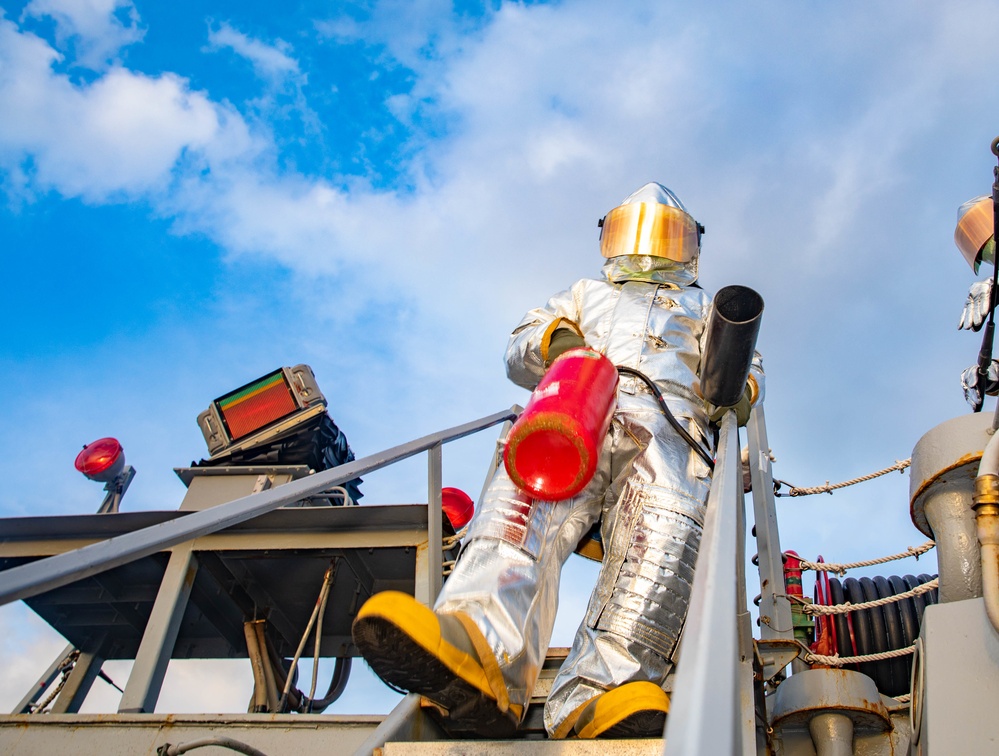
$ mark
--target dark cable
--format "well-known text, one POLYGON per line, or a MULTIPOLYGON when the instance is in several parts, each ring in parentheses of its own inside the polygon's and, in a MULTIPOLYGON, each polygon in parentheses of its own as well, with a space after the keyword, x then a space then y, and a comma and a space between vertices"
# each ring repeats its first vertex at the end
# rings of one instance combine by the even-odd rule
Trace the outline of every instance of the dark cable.
POLYGON ((350 674, 352 659, 348 657, 338 657, 335 662, 334 669, 328 689, 325 695, 321 698, 313 700, 309 699, 306 708, 309 713, 321 713, 340 697, 346 686, 350 674))
POLYGON ((263 752, 241 741, 226 736, 216 736, 174 745, 166 742, 157 748, 157 755, 162 756, 178 756, 192 750, 213 746, 229 749, 248 756, 267 756, 263 752))
POLYGON ((645 374, 633 368, 618 366, 617 369, 620 374, 631 375, 638 378, 644 382, 652 392, 668 421, 672 426, 709 467, 713 471, 716 464, 711 456, 687 431, 675 418, 656 384, 645 374))
MULTIPOLYGON (((974 412, 980 412, 983 406, 988 385, 988 370, 992 361, 993 346, 995 329, 994 318, 994 310, 996 306, 997 288, 999 281, 999 256, 995 250, 993 256, 993 272, 988 311, 988 321, 984 329, 983 340, 978 359, 978 384, 980 388, 978 400, 974 407, 974 412)), ((993 235, 994 245, 999 245, 999 197, 999 165, 994 170, 994 181, 992 189, 993 211, 993 235)), ((992 141, 991 149, 994 155, 999 159, 999 136, 992 141)))

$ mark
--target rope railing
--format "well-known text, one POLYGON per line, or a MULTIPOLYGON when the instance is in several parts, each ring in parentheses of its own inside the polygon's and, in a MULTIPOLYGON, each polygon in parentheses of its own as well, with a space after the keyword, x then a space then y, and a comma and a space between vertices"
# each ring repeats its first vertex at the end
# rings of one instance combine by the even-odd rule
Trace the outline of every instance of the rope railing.
POLYGON ((46 697, 32 708, 31 713, 35 714, 44 712, 49 705, 53 702, 68 682, 70 675, 78 661, 80 654, 80 650, 76 649, 64 660, 58 683, 49 691, 46 697))
MULTIPOLYGON (((442 541, 442 551, 446 553, 452 550, 464 537, 468 531, 468 524, 452 535, 445 536, 442 541)), ((457 560, 444 560, 442 563, 442 573, 445 578, 452 573, 457 560)))
MULTIPOLYGON (((802 613, 813 616, 844 615, 855 611, 873 609, 931 592, 939 588, 939 579, 934 579, 901 593, 855 604, 849 602, 833 605, 812 604, 798 596, 787 596, 800 604, 802 613)), ((815 653, 802 644, 803 653, 800 657, 808 664, 817 664, 834 667, 868 663, 908 656, 915 652, 915 643, 905 648, 854 656, 831 656, 815 653)), ((801 569, 837 573, 842 577, 848 569, 871 566, 911 557, 916 558, 934 548, 935 542, 930 540, 917 547, 908 546, 906 551, 878 558, 850 563, 816 563, 801 559, 801 569)), ((895 469, 905 469, 897 466, 866 477, 868 479, 895 469)), ((910 693, 895 698, 901 703, 908 702, 910 693)), ((908 466, 908 461, 899 465, 908 466)))
POLYGON ((829 656, 808 652, 803 656, 807 664, 821 664, 829 666, 840 666, 878 661, 911 655, 915 649, 915 644, 905 648, 872 654, 847 657, 829 656))
POLYGON ((788 598, 799 602, 803 613, 814 616, 819 615, 831 615, 846 614, 854 611, 874 608, 897 602, 907 598, 918 596, 938 589, 939 579, 934 579, 908 591, 883 598, 855 604, 849 602, 827 606, 803 602, 799 596, 788 596, 788 598))
POLYGON ((779 497, 786 496, 797 497, 821 493, 827 493, 831 494, 836 490, 874 479, 896 471, 901 472, 911 465, 911 458, 902 461, 898 461, 893 465, 872 473, 835 484, 830 484, 827 480, 825 485, 812 487, 796 487, 786 481, 774 479, 775 487, 781 485, 788 486, 788 494, 774 493, 779 497))
POLYGON ((917 557, 935 548, 934 540, 930 540, 917 547, 908 547, 906 551, 895 554, 874 559, 842 564, 827 562, 816 563, 801 559, 801 570, 807 570, 834 572, 843 576, 847 570, 860 567, 872 566, 910 557, 917 557))

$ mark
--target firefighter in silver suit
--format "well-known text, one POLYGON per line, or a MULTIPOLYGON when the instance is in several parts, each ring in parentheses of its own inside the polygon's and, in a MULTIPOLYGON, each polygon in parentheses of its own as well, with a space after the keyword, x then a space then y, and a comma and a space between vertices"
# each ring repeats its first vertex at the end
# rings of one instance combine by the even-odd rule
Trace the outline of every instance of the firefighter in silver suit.
MULTIPOLYGON (((546 702, 543 722, 551 737, 661 737, 670 701, 663 687, 674 663, 687 608, 712 471, 667 421, 654 396, 638 378, 622 374, 613 418, 593 480, 574 498, 558 502, 534 500, 517 489, 500 465, 471 522, 463 551, 432 612, 401 592, 377 594, 362 607, 354 624, 355 643, 376 672, 388 682, 423 695, 454 730, 497 736, 521 723, 547 651, 555 619, 561 568, 595 523, 601 522, 602 566, 585 615, 546 702)), ((718 419, 726 408, 707 407, 700 394, 698 373, 711 297, 696 285, 701 228, 671 191, 655 182, 638 189, 601 221, 601 252, 606 259, 601 280, 583 279, 528 314, 512 333, 506 357, 509 378, 529 390, 535 387, 552 361, 567 349, 585 345, 606 355, 616 365, 638 369, 657 384, 673 414, 702 445, 711 450, 710 418, 718 419)), ((735 409, 744 424, 752 404, 762 399, 763 373, 757 355, 742 399, 735 409)))
MULTIPOLYGON (((958 220, 954 235, 955 243, 973 271, 977 276, 982 263, 996 264, 995 254, 993 197, 989 196, 980 196, 963 203, 958 210, 958 220)), ((992 307, 992 278, 986 278, 971 285, 959 324, 959 329, 980 330, 988 318, 992 307)), ((982 407, 983 399, 978 364, 969 367, 962 372, 961 381, 966 401, 977 411, 982 407)), ((987 366, 985 374, 985 393, 994 397, 999 391, 999 361, 993 359, 987 366)))

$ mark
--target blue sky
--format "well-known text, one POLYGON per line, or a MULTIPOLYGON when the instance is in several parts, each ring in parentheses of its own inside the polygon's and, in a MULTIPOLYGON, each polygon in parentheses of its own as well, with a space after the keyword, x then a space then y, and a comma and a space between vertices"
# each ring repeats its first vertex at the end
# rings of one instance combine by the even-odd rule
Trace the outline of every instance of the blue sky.
MULTIPOLYGON (((979 338, 955 329, 971 275, 951 241, 958 204, 990 190, 995 162, 988 145, 999 132, 992 32, 999 24, 994 3, 883 3, 693 3, 663 2, 453 3, 435 0, 273 4, 41 0, 0 3, 0 250, 7 281, 0 308, 4 324, 1 456, 8 461, 0 516, 94 511, 101 491, 72 470, 81 444, 105 435, 118 436, 138 473, 124 508, 175 509, 184 491, 172 470, 206 454, 195 416, 214 397, 284 364, 310 363, 356 453, 363 455, 527 399, 504 378, 501 353, 521 314, 580 277, 598 274, 596 220, 642 183, 657 179, 673 189, 706 227, 700 279, 708 290, 738 282, 758 289, 767 302, 760 345, 768 375, 767 417, 777 476, 804 486, 847 479, 904 459, 926 429, 966 411, 957 378, 978 352, 979 338)), ((843 562, 893 552, 925 540, 909 523, 906 474, 856 490, 780 503, 783 546, 843 562)), ((7 657, 18 647, 11 703, 62 644, 21 606, 0 609, 7 657)), ((445 454, 445 482, 478 493, 492 438, 463 444, 445 454)), ((424 484, 422 462, 394 476, 373 476, 364 490, 370 504, 417 500, 424 484)), ((574 560, 557 639, 568 644, 593 571, 574 560)), ((205 706, 245 707, 240 672, 225 671, 205 706)), ((385 699, 374 682, 358 680, 350 698, 362 711, 385 699)))

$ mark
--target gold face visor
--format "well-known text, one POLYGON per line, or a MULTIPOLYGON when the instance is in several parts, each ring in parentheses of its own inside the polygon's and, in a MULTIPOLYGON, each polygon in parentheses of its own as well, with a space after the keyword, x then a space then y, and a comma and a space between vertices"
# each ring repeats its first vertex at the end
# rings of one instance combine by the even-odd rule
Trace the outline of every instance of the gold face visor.
POLYGON ((660 257, 683 263, 689 262, 697 256, 699 249, 699 240, 697 223, 689 214, 677 208, 657 203, 642 203, 622 205, 610 211, 602 221, 601 244, 601 253, 606 259, 624 255, 639 255, 660 257))
POLYGON ((993 234, 993 210, 991 197, 982 197, 971 205, 958 221, 954 236, 956 245, 973 270, 977 274, 982 259, 981 254, 983 249, 993 234))

